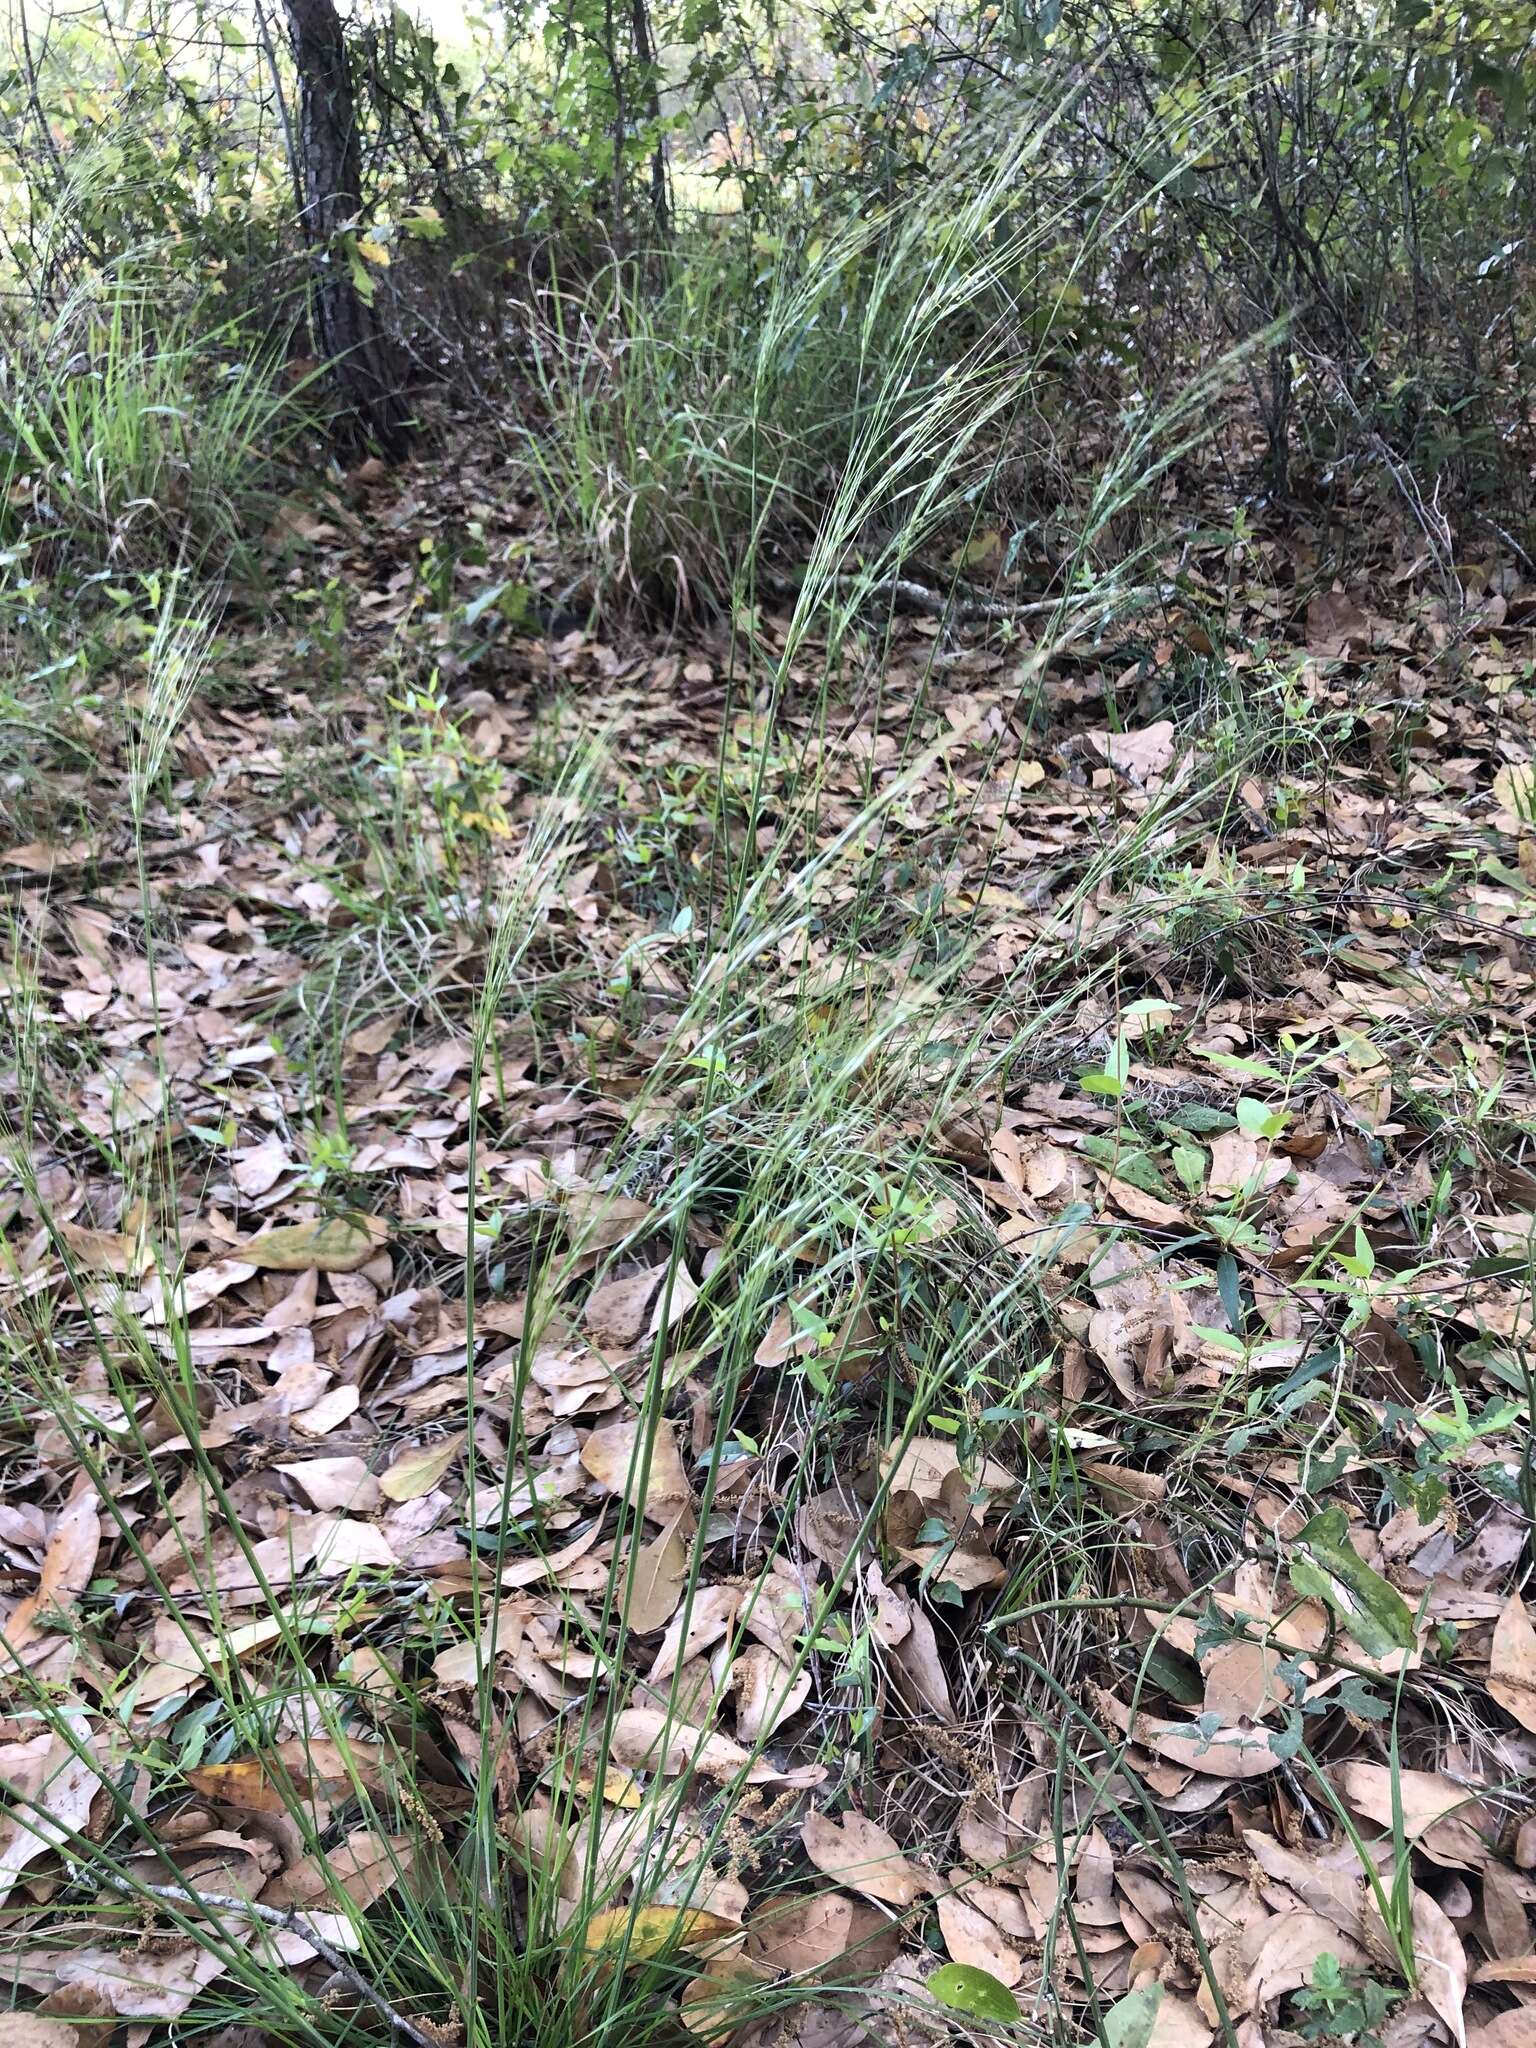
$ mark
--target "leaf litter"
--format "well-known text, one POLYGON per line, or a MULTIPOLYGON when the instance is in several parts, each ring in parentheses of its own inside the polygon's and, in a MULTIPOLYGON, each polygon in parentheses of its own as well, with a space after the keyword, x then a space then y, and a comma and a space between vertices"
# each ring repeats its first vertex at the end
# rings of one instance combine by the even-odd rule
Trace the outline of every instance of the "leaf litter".
MULTIPOLYGON (((488 1771, 499 1825, 572 1912, 596 1866, 613 1902, 582 1923, 576 1954, 599 1978, 681 1954, 679 2017, 710 2041, 733 2032, 740 1989, 829 1985, 854 2017, 896 1999, 1006 2027, 1013 2009, 1163 2048, 1280 2038, 1330 1970, 1390 1987, 1392 2044, 1511 2048, 1536 2032, 1536 1638, 1524 1598, 1531 1537, 1532 930, 1530 623, 1455 640, 1439 599, 1390 572, 1327 591, 1279 540, 1259 538, 1243 562, 1265 642, 1291 617, 1284 685, 1308 747, 1266 738, 1214 796, 1190 675, 1216 704, 1276 679, 1230 617, 1219 657, 1193 603, 1057 649, 1033 679, 1008 648, 902 620, 829 724, 791 697, 777 735, 698 664, 583 634, 440 651, 467 757, 508 799, 505 832, 425 811, 420 861, 455 911, 412 980, 405 931, 369 917, 381 876, 350 785, 317 772, 301 675, 263 654, 252 698, 195 705, 153 834, 154 964, 113 823, 78 848, 7 851, 55 1111, 13 1149, 4 1312, 42 1366, 13 1380, 0 1519, 0 1873, 19 2048, 77 2048, 76 2023, 174 2020, 229 1966, 159 1911, 150 1942, 89 1878, 93 1852, 156 1884, 303 1912, 338 1950, 452 1846, 488 1771), (750 1006, 760 1032, 802 1031, 805 1062, 854 1014, 923 1026, 924 946, 947 961, 935 1073, 971 1032, 999 1047, 1015 989, 1051 1016, 1021 1061, 975 1059, 962 1089, 870 1081, 859 1152, 828 1202, 794 1205, 743 1254, 732 1205, 751 1131, 678 1208, 708 1056, 680 1069, 668 1048, 709 975, 709 805, 674 801, 665 856, 701 893, 686 919, 625 858, 635 810, 765 754, 816 915, 759 953, 750 1006), (535 765, 601 699, 611 758, 532 917, 527 962, 554 1019, 473 1044, 488 900, 513 901, 551 799, 535 765), (1033 1344, 909 1415, 926 1313, 1001 1317, 1023 1287, 1033 1344), (346 995, 326 1084, 296 1051, 320 964, 346 995), (855 859, 832 857, 873 790, 885 797, 880 917, 855 859), (180 1178, 151 1184, 144 1134, 164 1127, 180 1178), (896 1167, 922 1139, 939 1183, 925 1194, 896 1167), (1136 874, 1093 852, 1147 826, 1136 874), (905 873, 942 879, 921 915, 905 873), (930 772, 903 781, 915 730, 930 772)), ((424 472, 376 535, 339 541, 334 571, 376 589, 448 502, 424 472)), ((249 1921, 225 1935, 322 1985, 329 1966, 300 1933, 249 1921)), ((369 759, 388 757, 382 690, 339 689, 369 759)))

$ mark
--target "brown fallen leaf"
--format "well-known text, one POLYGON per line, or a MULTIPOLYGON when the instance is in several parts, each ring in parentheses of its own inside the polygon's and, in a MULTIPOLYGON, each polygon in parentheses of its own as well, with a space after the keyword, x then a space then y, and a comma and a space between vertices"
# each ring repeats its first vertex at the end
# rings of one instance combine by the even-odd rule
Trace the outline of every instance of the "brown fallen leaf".
POLYGON ((1017 1892, 979 1881, 961 1868, 949 1872, 950 1890, 937 1896, 937 1915, 946 1950, 953 1961, 984 1970, 1010 1988, 1021 1980, 1025 1966, 1022 1945, 1032 1940, 1032 1930, 1026 1909, 1017 1892))
MULTIPOLYGON (((1004 1874, 1004 1867, 1026 1854, 1032 1838, 1029 1831, 995 1800, 977 1792, 967 1802, 959 1815, 958 1838, 961 1851, 980 1867, 996 1874, 1004 1874)), ((1021 1881, 1014 1873, 1008 1872, 1010 1881, 1021 1881)))
POLYGON ((368 1514, 378 1507, 381 1496, 379 1483, 359 1456, 339 1456, 315 1458, 279 1464, 274 1469, 293 1480, 313 1508, 322 1512, 341 1510, 360 1515, 368 1514))
POLYGON ((1007 1988, 1019 1983, 1024 1971, 1023 1956, 1004 1940, 997 1926, 972 1902, 963 1895, 945 1895, 939 1899, 937 1909, 940 1928, 947 1953, 954 1962, 984 1971, 1007 1988))
POLYGON ((1146 2048, 1207 2048, 1214 2035, 1214 2029, 1205 2022, 1193 2000, 1173 1993, 1165 1985, 1146 2048))
POLYGON ((1493 1954, 1498 1959, 1509 1959, 1531 1953, 1533 1945, 1524 1894, 1530 1888, 1502 1865, 1492 1862, 1483 1874, 1482 1885, 1483 1922, 1493 1954))
MULTIPOLYGON (((185 2012, 198 1992, 227 1968, 227 1958, 200 1944, 191 1943, 173 1950, 148 1953, 136 1944, 117 1950, 88 1945, 69 1952, 40 1951, 37 1971, 22 1980, 40 1986, 43 1969, 53 1997, 63 2003, 71 2015, 139 2020, 172 2020, 185 2012)), ((26 1969, 29 1959, 23 1956, 21 1966, 26 1969)))
POLYGON ((736 1694, 736 1731, 739 1740, 752 1745, 764 1740, 804 1705, 812 1690, 812 1674, 804 1668, 791 1680, 791 1665, 785 1663, 774 1650, 763 1644, 753 1644, 739 1654, 732 1663, 730 1682, 736 1694))
POLYGON ((813 1557, 835 1570, 840 1568, 857 1546, 862 1555, 867 1546, 859 1541, 864 1518, 862 1508, 840 1489, 833 1488, 812 1496, 802 1503, 796 1516, 796 1530, 800 1541, 813 1557))
POLYGON ((151 1264, 151 1251, 143 1238, 129 1233, 102 1231, 64 1222, 57 1225, 58 1235, 67 1249, 72 1263, 88 1271, 137 1276, 151 1264))
POLYGON ((652 1302, 665 1271, 665 1266, 656 1266, 606 1281, 593 1290, 582 1313, 586 1328, 594 1343, 622 1349, 636 1342, 647 1324, 652 1302))
POLYGON ((14 2012, 0 2014, 0 2048, 79 2048, 80 2030, 68 2021, 38 2014, 14 2012))
POLYGON ((1306 617, 1307 651, 1322 658, 1338 659, 1369 648, 1372 634, 1371 619, 1348 593, 1336 590, 1315 593, 1309 600, 1306 617))
POLYGON ((328 1434, 358 1410, 362 1398, 356 1384, 344 1384, 329 1389, 313 1402, 292 1412, 292 1427, 300 1434, 317 1438, 328 1434))
POLYGON ((1536 1630, 1518 1593, 1511 1595, 1494 1628, 1491 1651, 1488 1690, 1492 1697, 1524 1728, 1536 1733, 1536 1630))
POLYGON ((351 1742, 344 1747, 330 1740, 293 1738, 278 1743, 261 1754, 219 1764, 199 1766, 184 1772, 187 1784, 213 1802, 248 1812, 279 1813, 287 1811, 294 1799, 319 1796, 336 1805, 356 1799, 359 1789, 372 1792, 382 1789, 384 1749, 377 1743, 351 1742))
MULTIPOLYGON (((740 1953, 726 1953, 712 1959, 703 1973, 689 1982, 680 1995, 678 2016, 685 2028, 702 2039, 725 2042, 752 2012, 751 1992, 770 1975, 763 1965, 740 1953)), ((29 2044, 18 2044, 18 2048, 29 2048, 29 2044)), ((0 2048, 6 2047, 1 2037, 0 2048)))
POLYGON ((899 1952, 899 1929, 871 1906, 838 1891, 812 1894, 785 1894, 771 1900, 748 1919, 745 1955, 757 1965, 799 1977, 834 1970, 839 1980, 878 1974, 899 1952))
POLYGON ((737 1587, 707 1585, 697 1588, 670 1624, 647 1677, 653 1685, 659 1685, 681 1666, 686 1665, 729 1635, 734 1625, 743 1595, 737 1587))
MULTIPOLYGON (((580 1464, 603 1488, 625 1499, 632 1506, 637 1505, 645 1457, 644 1426, 639 1420, 629 1420, 593 1430, 581 1447, 580 1464)), ((648 1467, 644 1472, 643 1510, 647 1518, 661 1525, 683 1516, 685 1528, 691 1527, 692 1496, 672 1423, 659 1417, 652 1428, 648 1467)))
MULTIPOLYGON (((158 1854, 128 1855, 122 1866, 124 1875, 151 1884, 166 1882, 166 1857, 173 1861, 181 1883, 196 1893, 254 1899, 279 1868, 282 1853, 275 1842, 231 1828, 211 1828, 186 1840, 178 1833, 174 1842, 163 1844, 158 1854)), ((204 1918, 195 1905, 188 1907, 193 1917, 204 1918)))
POLYGON ((956 1717, 946 1677, 938 1651, 936 1634, 931 1621, 915 1601, 907 1601, 906 1617, 910 1627, 889 1651, 892 1674, 898 1690, 919 1710, 934 1713, 945 1723, 953 1723, 956 1717))
POLYGON ((306 1571, 322 1577, 338 1577, 360 1567, 388 1568, 400 1562, 381 1527, 337 1516, 317 1516, 310 1521, 305 1533, 306 1571))
POLYGON ((639 1234, 656 1213, 648 1203, 601 1188, 571 1188, 564 1191, 563 1210, 572 1245, 588 1253, 616 1246, 639 1234))
POLYGON ((1204 1660, 1203 1673, 1205 1682, 1204 1711, 1215 1715, 1227 1727, 1244 1720, 1256 1722, 1274 1712, 1280 1704, 1289 1702, 1290 1694, 1278 1672, 1284 1660, 1281 1652, 1257 1643, 1235 1641, 1222 1644, 1204 1660))
POLYGON ((1135 1714, 1107 1691, 1094 1689, 1101 1709, 1118 1730, 1166 1761, 1214 1778, 1241 1781, 1278 1769, 1283 1759, 1272 1750, 1266 1732, 1258 1729, 1222 1728, 1207 1736, 1191 1724, 1135 1714))
POLYGON ((239 1191, 253 1200, 270 1191, 285 1174, 295 1170, 284 1141, 273 1132, 258 1144, 245 1149, 236 1156, 231 1172, 231 1178, 239 1191))
POLYGON ((1118 732, 1092 731, 1083 735, 1087 745, 1106 763, 1135 782, 1146 782, 1150 777, 1163 774, 1172 764, 1175 750, 1175 726, 1171 720, 1161 720, 1143 729, 1118 732))
POLYGON ((1467 2048, 1536 2048, 1536 2005, 1525 2005, 1498 2015, 1486 2024, 1469 2030, 1467 2037, 1467 2048))
POLYGON ((352 1832, 340 1845, 322 1854, 303 1858, 271 1881, 261 1895, 261 1904, 282 1908, 295 1907, 302 1911, 342 1896, 364 1911, 408 1874, 415 1857, 415 1840, 409 1835, 386 1835, 364 1827, 352 1832))
POLYGON ((484 1666, 497 1658, 515 1656, 521 1646, 526 1624, 534 1608, 529 1600, 502 1598, 492 1621, 487 1625, 478 1639, 454 1644, 438 1653, 432 1666, 434 1678, 442 1686, 476 1686, 484 1666))
POLYGON ((672 1329, 682 1321, 697 1302, 701 1291, 692 1278, 686 1266, 679 1262, 658 1293, 647 1327, 647 1334, 653 1337, 672 1329))
POLYGON ((849 1811, 836 1820, 813 1810, 806 1817, 800 1834, 810 1863, 835 1881, 871 1899, 903 1908, 937 1887, 933 1878, 908 1862, 893 1837, 868 1817, 849 1811))
POLYGON ((897 1457, 894 1445, 881 1455, 881 1473, 892 1495, 906 1490, 915 1493, 924 1504, 937 1504, 952 1474, 961 1473, 976 1491, 989 1493, 1017 1491, 1019 1481, 1000 1461, 985 1457, 963 1468, 958 1449, 952 1440, 934 1437, 915 1437, 897 1457))
POLYGON ((638 1634, 647 1634, 665 1627, 677 1609, 688 1575, 689 1547, 682 1530, 686 1510, 679 1510, 651 1541, 636 1550, 626 1565, 620 1599, 620 1612, 627 1616, 628 1626, 638 1634))
POLYGON ((1373 1925, 1371 1906, 1374 1896, 1358 1853, 1348 1839, 1302 1850, 1290 1848, 1262 1830, 1244 1829, 1243 1842, 1264 1874, 1288 1887, 1306 1908, 1330 1919, 1356 1941, 1366 1942, 1368 1925, 1373 1925))
MULTIPOLYGON (((1261 2016, 1277 2001, 1311 1981, 1319 1956, 1332 1953, 1345 1968, 1355 1968, 1365 1961, 1368 1952, 1329 1919, 1307 1910, 1266 1916, 1252 1921, 1212 1951, 1212 1959, 1232 2017, 1261 2016)), ((1214 2023, 1218 2017, 1208 1982, 1202 1981, 1196 1997, 1202 2014, 1214 2023)))

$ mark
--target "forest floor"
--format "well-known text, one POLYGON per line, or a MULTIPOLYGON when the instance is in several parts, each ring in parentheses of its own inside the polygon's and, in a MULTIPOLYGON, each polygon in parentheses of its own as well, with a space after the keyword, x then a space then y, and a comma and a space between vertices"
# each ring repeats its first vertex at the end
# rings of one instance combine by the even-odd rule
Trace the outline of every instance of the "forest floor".
MULTIPOLYGON (((536 1904, 586 1968, 569 2011, 628 1977, 695 2027, 810 2047, 1005 2025, 1163 2048, 1294 2038, 1523 2046, 1536 2039, 1536 1638, 1519 1593, 1531 1560, 1536 860, 1536 579, 1491 547, 1453 573, 1376 502, 1347 530, 1291 517, 1184 549, 1159 603, 1036 655, 1027 633, 918 611, 856 629, 832 668, 810 641, 772 686, 727 628, 536 630, 499 585, 543 572, 501 476, 425 461, 289 513, 273 536, 275 592, 166 643, 109 611, 40 719, 8 725, 12 1171, 0 1184, 9 1375, 0 1413, 0 1770, 17 1795, 0 1823, 0 1968, 61 2048, 92 2018, 154 2024, 285 1982, 297 2039, 383 1998, 358 2024, 448 2042, 482 1994, 442 1909, 472 1886, 464 1844, 487 1815, 524 1945, 536 1904)), ((767 599, 753 621, 759 666, 789 630, 767 599)))

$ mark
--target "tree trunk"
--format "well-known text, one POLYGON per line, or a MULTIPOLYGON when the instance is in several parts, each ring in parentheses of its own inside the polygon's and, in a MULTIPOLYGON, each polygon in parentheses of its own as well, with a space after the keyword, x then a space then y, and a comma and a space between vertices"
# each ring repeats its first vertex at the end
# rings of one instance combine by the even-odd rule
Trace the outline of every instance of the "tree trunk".
POLYGON ((647 0, 631 0, 632 32, 636 59, 642 70, 647 115, 658 131, 651 164, 651 205, 654 229, 659 242, 665 244, 670 238, 670 214, 665 141, 660 131, 661 112, 656 51, 651 34, 647 0))
POLYGON ((312 315, 318 352, 330 361, 341 399, 357 430, 389 456, 402 455, 409 441, 408 418, 395 356, 373 308, 357 288, 342 235, 355 225, 361 202, 361 159, 353 87, 343 27, 334 0, 284 0, 300 98, 298 149, 303 231, 313 253, 312 315))

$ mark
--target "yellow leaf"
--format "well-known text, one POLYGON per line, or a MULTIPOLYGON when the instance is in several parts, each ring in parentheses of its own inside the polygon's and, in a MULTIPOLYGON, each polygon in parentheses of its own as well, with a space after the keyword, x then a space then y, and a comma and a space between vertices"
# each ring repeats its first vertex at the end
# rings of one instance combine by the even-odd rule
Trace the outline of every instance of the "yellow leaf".
POLYGON ((358 253, 367 261, 380 267, 388 267, 392 261, 388 247, 381 242, 370 238, 358 239, 356 246, 358 253))
POLYGON ((970 567, 986 561, 1001 548, 1001 535, 996 529, 988 529, 977 534, 954 550, 950 558, 951 565, 956 568, 970 567))
POLYGON ((263 1270, 298 1273, 312 1268, 324 1272, 353 1272, 367 1263, 383 1241, 388 1226, 381 1219, 350 1212, 344 1216, 314 1220, 264 1231, 237 1249, 241 1258, 263 1270))
POLYGON ((738 1924, 700 1908, 651 1906, 634 1909, 620 1906, 595 1915, 581 1931, 580 1950, 584 1956, 598 1956, 611 1949, 622 1948, 626 1968, 652 1959, 675 1947, 695 1947, 713 1940, 741 1933, 738 1924))
POLYGON ((379 1480, 379 1491, 387 1498, 398 1503, 415 1499, 431 1492, 459 1456, 465 1440, 465 1432, 461 1431, 442 1442, 408 1451, 395 1461, 379 1480))
POLYGON ((1502 810, 1513 814, 1517 820, 1526 825, 1536 823, 1536 764, 1527 762, 1505 766, 1493 777, 1493 793, 1502 810))
MULTIPOLYGON (((601 1796, 606 1803, 630 1811, 638 1810, 644 1803, 644 1793, 636 1774, 622 1766, 610 1763, 605 1771, 601 1788, 601 1796)), ((598 1790, 596 1770, 589 1762, 573 1766, 557 1767, 555 1780, 567 1783, 584 1797, 589 1798, 598 1790)))

